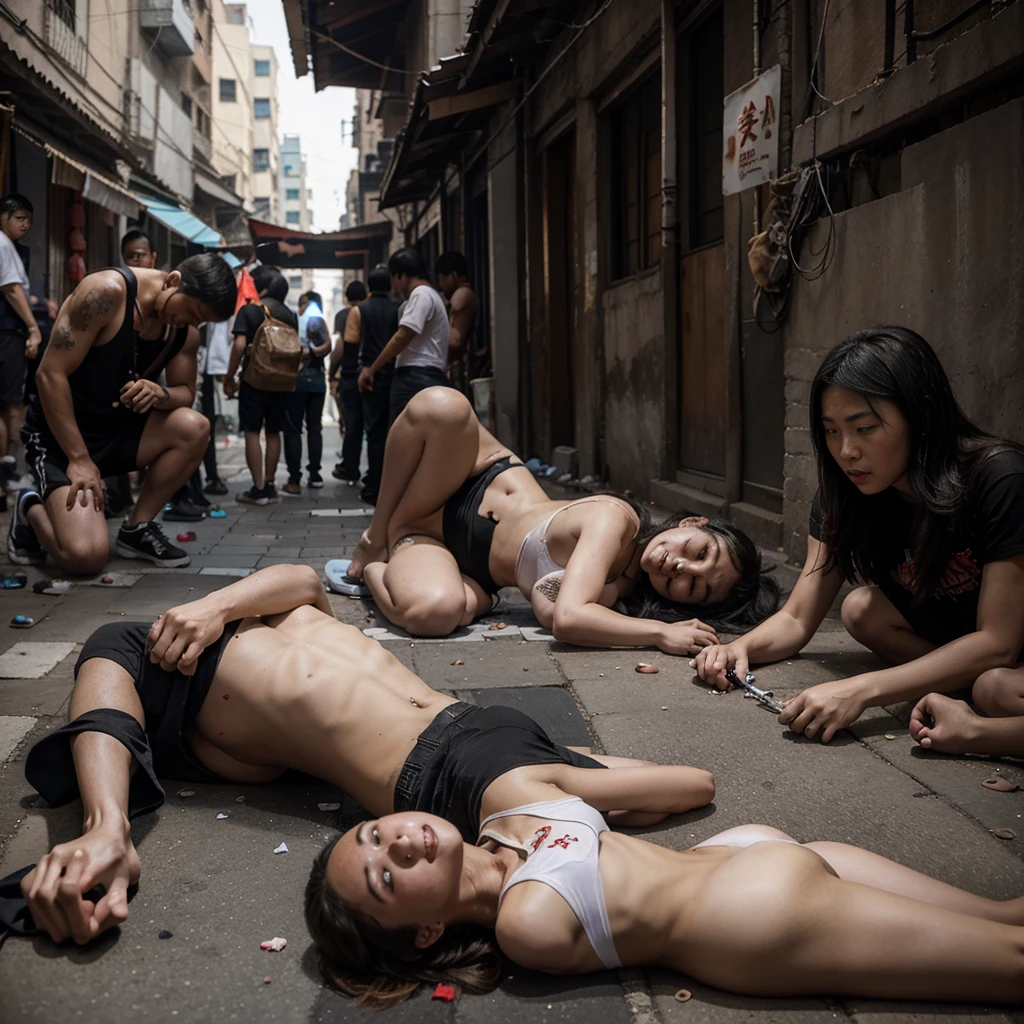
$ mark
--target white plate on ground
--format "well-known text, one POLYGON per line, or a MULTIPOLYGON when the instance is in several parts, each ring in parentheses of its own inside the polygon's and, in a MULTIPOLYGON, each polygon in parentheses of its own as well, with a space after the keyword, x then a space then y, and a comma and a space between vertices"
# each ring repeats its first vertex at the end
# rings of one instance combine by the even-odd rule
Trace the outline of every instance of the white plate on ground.
POLYGON ((335 559, 328 561, 325 565, 324 570, 329 589, 333 592, 341 595, 353 597, 370 597, 370 590, 358 580, 350 578, 347 574, 352 559, 335 559))

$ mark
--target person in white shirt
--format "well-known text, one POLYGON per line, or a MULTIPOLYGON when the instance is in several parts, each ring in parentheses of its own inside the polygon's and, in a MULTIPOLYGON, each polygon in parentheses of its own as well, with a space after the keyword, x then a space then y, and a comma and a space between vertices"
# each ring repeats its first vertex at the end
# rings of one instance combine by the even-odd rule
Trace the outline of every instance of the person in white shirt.
POLYGON ((446 371, 449 342, 449 319, 443 300, 429 280, 427 266, 421 254, 415 248, 407 247, 399 250, 390 257, 388 264, 394 290, 407 300, 401 312, 398 329, 372 364, 361 369, 358 382, 361 390, 372 390, 374 375, 394 359, 396 371, 391 391, 390 422, 394 421, 416 393, 432 386, 451 386, 446 371))

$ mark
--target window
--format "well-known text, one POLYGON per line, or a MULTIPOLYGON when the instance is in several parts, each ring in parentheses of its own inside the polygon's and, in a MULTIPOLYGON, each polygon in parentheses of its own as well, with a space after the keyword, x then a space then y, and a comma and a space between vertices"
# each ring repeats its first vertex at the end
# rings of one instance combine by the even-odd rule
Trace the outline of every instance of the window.
POLYGON ((75 0, 47 0, 46 6, 62 21, 69 27, 74 30, 76 26, 76 4, 75 0))
POLYGON ((286 200, 299 200, 300 196, 300 190, 297 188, 287 188, 285 196, 286 200))
POLYGON ((221 102, 236 102, 236 79, 219 78, 219 97, 221 102))
POLYGON ((236 188, 237 175, 233 174, 231 175, 222 175, 219 179, 222 185, 234 192, 236 188))
POLYGON ((656 265, 660 260, 661 225, 661 77, 654 73, 612 114, 610 127, 611 163, 611 254, 613 279, 621 279, 656 265))
POLYGON ((294 275, 288 277, 289 287, 293 289, 301 289, 302 285, 302 277, 299 275, 294 275))
POLYGON ((299 177, 299 168, 292 164, 285 164, 283 169, 284 177, 299 177))
POLYGON ((256 172, 269 170, 269 149, 265 148, 255 148, 253 151, 253 170, 256 172))
POLYGON ((270 196, 254 197, 254 211, 257 216, 263 218, 269 217, 270 211, 270 196))
POLYGON ((257 77, 269 77, 271 73, 269 60, 254 59, 254 75, 257 77))
POLYGON ((191 118, 193 106, 191 96, 184 92, 181 92, 181 105, 184 112, 191 118))
POLYGON ((286 212, 286 224, 300 224, 300 211, 293 210, 286 212))
POLYGON ((269 98, 254 98, 254 117, 257 119, 263 119, 270 118, 271 114, 271 104, 269 98))

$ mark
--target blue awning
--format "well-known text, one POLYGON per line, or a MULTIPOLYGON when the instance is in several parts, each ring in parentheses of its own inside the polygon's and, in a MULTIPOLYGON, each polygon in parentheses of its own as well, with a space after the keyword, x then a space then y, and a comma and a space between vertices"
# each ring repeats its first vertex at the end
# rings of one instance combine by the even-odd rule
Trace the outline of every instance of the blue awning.
POLYGON ((223 245, 223 239, 220 233, 209 227, 191 213, 168 201, 144 195, 138 195, 139 200, 145 207, 149 215, 169 229, 195 244, 218 247, 223 245))

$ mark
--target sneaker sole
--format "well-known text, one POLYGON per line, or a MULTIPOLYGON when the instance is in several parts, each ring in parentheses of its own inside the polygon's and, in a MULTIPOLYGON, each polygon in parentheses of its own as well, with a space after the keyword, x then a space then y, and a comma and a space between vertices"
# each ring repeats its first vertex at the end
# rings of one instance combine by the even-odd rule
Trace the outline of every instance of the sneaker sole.
POLYGON ((302 497, 302 492, 294 493, 287 491, 282 491, 281 495, 286 498, 298 498, 302 497))
POLYGON ((237 503, 245 505, 263 506, 269 504, 273 499, 265 498, 255 499, 239 497, 235 499, 237 503))
POLYGON ((20 554, 9 545, 7 549, 8 558, 12 563, 20 565, 41 566, 45 563, 46 557, 44 553, 42 556, 36 556, 20 554))
POLYGON ((126 558, 146 560, 155 565, 166 567, 184 567, 190 565, 190 556, 185 555, 181 558, 175 559, 162 559, 151 556, 130 547, 119 541, 116 544, 117 554, 126 558))

